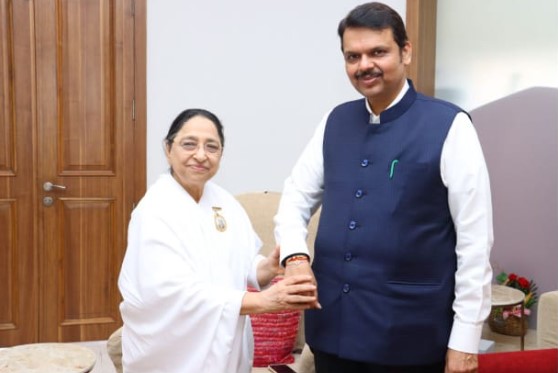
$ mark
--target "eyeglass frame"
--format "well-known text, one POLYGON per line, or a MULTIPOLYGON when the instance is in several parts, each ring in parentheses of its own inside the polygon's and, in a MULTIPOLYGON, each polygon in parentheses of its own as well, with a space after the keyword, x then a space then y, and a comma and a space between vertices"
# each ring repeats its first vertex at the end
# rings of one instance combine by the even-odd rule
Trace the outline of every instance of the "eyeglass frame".
MULTIPOLYGON (((176 144, 180 149, 186 153, 192 154, 198 152, 200 148, 200 142, 190 139, 184 139, 180 141, 173 140, 172 143, 176 144)), ((210 141, 203 143, 203 149, 206 154, 217 156, 222 152, 222 146, 216 141, 210 141), (211 147, 214 146, 214 148, 211 147)))

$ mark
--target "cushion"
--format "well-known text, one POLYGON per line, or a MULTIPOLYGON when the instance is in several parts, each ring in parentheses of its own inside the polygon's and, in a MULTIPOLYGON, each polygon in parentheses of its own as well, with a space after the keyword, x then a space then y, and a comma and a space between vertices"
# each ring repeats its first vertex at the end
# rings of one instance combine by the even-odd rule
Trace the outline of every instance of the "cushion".
MULTIPOLYGON (((266 367, 270 364, 289 364, 294 362, 294 357, 292 353, 294 348, 297 335, 300 316, 301 311, 279 311, 279 312, 250 315, 254 337, 254 367, 266 367)), ((283 277, 276 277, 272 282, 272 284, 280 281, 283 277)), ((250 286, 247 290, 253 292, 258 291, 250 286)))

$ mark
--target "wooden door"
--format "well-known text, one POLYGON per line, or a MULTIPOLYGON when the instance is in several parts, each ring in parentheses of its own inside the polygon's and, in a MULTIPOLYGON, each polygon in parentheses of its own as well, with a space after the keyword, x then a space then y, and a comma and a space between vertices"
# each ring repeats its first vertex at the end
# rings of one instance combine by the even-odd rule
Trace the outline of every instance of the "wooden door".
MULTIPOLYGON (((28 89, 14 78, 13 91, 30 101, 23 111, 29 114, 29 131, 20 131, 21 117, 4 122, 5 141, 19 147, 0 158, 0 174, 8 187, 0 191, 0 222, 9 222, 5 234, 0 227, 0 242, 10 236, 8 254, 0 254, 2 269, 8 269, 8 275, 0 275, 0 298, 9 299, 0 309, 0 345, 42 341, 70 341, 106 339, 120 324, 118 307, 120 300, 116 282, 126 245, 126 229, 131 210, 145 189, 144 122, 138 119, 134 110, 143 99, 135 100, 138 90, 144 90, 145 71, 141 77, 144 55, 138 51, 146 44, 135 37, 144 37, 142 25, 138 25, 136 6, 144 13, 144 1, 134 0, 16 0, 2 2, 8 20, 19 14, 28 21, 28 34, 20 36, 29 53, 11 65, 16 72, 23 65, 21 76, 30 75, 28 89), (22 185, 22 191, 16 191, 18 183, 22 185)), ((13 50, 19 49, 15 31, 20 29, 19 21, 16 29, 11 25, 13 50)))
POLYGON ((37 193, 33 185, 36 156, 35 149, 34 120, 34 62, 32 40, 33 36, 32 3, 23 1, 12 2, 0 0, 0 48, 1 52, 0 65, 0 347, 36 340, 38 328, 38 280, 36 270, 37 265, 35 253, 36 243, 36 207, 37 193))

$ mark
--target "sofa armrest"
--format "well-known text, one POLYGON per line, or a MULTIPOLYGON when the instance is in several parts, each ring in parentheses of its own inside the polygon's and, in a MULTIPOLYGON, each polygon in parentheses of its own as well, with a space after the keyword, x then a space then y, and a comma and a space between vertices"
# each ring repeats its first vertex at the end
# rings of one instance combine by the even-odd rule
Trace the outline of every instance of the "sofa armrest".
POLYGON ((558 347, 558 291, 554 291, 546 292, 540 295, 538 304, 537 317, 537 344, 539 348, 554 348, 558 347))

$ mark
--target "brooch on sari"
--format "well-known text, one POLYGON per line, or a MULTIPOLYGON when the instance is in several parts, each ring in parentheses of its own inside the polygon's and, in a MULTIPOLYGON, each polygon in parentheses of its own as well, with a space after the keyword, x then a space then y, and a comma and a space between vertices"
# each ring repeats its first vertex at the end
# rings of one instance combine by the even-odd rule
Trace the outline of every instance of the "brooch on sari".
POLYGON ((212 208, 214 212, 214 223, 216 228, 219 232, 223 232, 227 229, 227 224, 225 218, 218 212, 222 209, 219 207, 212 207, 212 208))

